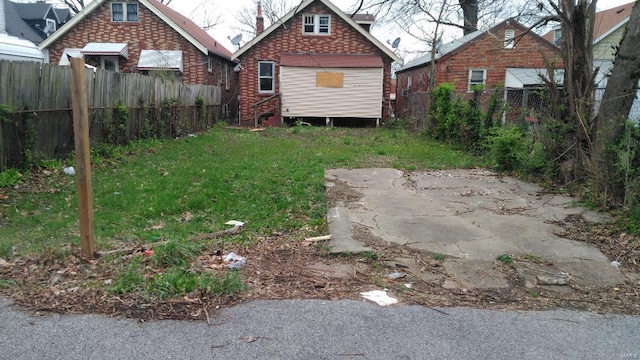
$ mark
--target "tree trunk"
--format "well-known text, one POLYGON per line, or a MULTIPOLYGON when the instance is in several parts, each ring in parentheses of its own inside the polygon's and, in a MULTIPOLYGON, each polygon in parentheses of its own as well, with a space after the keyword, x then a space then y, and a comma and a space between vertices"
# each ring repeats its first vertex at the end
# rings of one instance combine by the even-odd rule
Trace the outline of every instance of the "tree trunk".
POLYGON ((640 2, 636 2, 631 13, 627 27, 618 49, 612 71, 596 117, 596 135, 594 160, 600 170, 600 176, 597 183, 605 205, 613 205, 622 203, 626 195, 625 185, 617 166, 620 155, 612 145, 616 144, 625 127, 632 106, 636 96, 638 81, 640 77, 640 56, 637 49, 640 42, 640 2))
POLYGON ((564 178, 568 178, 570 172, 572 178, 579 178, 585 175, 596 176, 598 171, 591 157, 593 153, 593 113, 592 109, 595 72, 593 70, 593 29, 594 25, 596 0, 560 0, 561 27, 563 39, 562 52, 565 69, 565 77, 564 75, 566 111, 563 120, 574 127, 573 139, 569 139, 574 145, 575 152, 572 159, 566 164, 574 164, 565 170, 564 178))
POLYGON ((459 4, 463 12, 463 16, 464 20, 463 28, 464 36, 477 30, 478 20, 478 0, 459 0, 459 4))
POLYGON ((600 105, 597 117, 598 139, 599 149, 615 140, 621 133, 627 120, 636 95, 638 81, 640 77, 640 57, 638 53, 638 44, 640 44, 640 3, 636 2, 631 13, 625 34, 620 44, 612 71, 600 105))

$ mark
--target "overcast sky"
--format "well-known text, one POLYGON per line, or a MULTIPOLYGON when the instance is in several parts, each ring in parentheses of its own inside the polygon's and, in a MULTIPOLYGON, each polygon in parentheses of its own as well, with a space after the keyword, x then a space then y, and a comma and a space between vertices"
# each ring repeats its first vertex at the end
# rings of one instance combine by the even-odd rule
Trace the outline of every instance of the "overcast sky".
MULTIPOLYGON (((248 8, 255 8, 255 0, 210 0, 206 2, 208 7, 215 9, 214 12, 221 15, 220 22, 210 33, 224 46, 233 52, 235 48, 227 38, 238 34, 237 27, 236 15, 241 9, 248 8)), ((405 57, 409 59, 419 55, 417 52, 422 50, 423 45, 415 41, 398 29, 387 28, 383 29, 374 27, 371 33, 384 43, 392 40, 398 37, 402 38, 400 49, 405 57)), ((186 0, 173 0, 169 6, 185 15, 193 18, 196 23, 202 22, 198 18, 203 13, 202 8, 198 6, 202 1, 186 0)), ((333 3, 344 11, 354 10, 359 0, 331 0, 333 3)), ((598 0, 598 10, 602 10, 606 9, 630 2, 630 0, 598 0)), ((247 40, 245 35, 243 42, 247 40)), ((459 36, 462 36, 461 30, 459 36)))

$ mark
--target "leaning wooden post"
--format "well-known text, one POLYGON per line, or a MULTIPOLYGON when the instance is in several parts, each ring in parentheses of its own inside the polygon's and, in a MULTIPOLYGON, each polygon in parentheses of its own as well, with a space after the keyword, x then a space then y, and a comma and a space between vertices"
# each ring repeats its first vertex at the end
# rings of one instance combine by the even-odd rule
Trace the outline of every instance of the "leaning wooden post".
POLYGON ((81 249, 82 257, 86 259, 92 259, 94 256, 94 241, 92 199, 91 172, 89 138, 88 106, 85 63, 83 58, 70 58, 70 62, 72 75, 72 103, 75 147, 76 169, 76 179, 78 196, 79 210, 81 249))

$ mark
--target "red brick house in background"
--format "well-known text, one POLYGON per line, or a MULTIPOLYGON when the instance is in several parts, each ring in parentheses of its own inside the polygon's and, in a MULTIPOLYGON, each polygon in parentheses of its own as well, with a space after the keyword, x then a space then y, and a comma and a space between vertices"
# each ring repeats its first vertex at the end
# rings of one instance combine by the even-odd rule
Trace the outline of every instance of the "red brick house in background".
MULTIPOLYGON (((563 68, 560 51, 553 44, 534 33, 513 19, 508 19, 484 31, 479 30, 439 47, 435 57, 435 84, 454 83, 458 94, 470 94, 472 86, 479 85, 484 87, 483 99, 486 100, 496 88, 504 89, 504 98, 515 117, 528 112, 532 105, 541 106, 539 99, 530 98, 534 93, 529 94, 528 89, 540 88, 543 83, 538 74, 547 75, 546 64, 552 64, 554 68, 563 68)), ((431 63, 431 52, 407 63, 397 71, 397 82, 396 110, 398 116, 426 116, 428 104, 428 80, 431 63)))
POLYGON ((381 119, 390 116, 390 100, 391 62, 400 60, 397 55, 369 33, 368 29, 372 22, 372 16, 348 16, 328 0, 306 0, 267 29, 263 31, 261 10, 258 6, 257 36, 243 46, 232 56, 232 60, 239 60, 240 121, 242 125, 256 126, 263 119, 262 125, 275 125, 299 119, 323 124, 364 118, 369 123, 377 124, 381 119))
POLYGON ((155 0, 122 1, 94 0, 68 22, 39 45, 50 63, 68 64, 67 56, 84 57, 87 64, 111 71, 150 74, 157 72, 169 72, 185 83, 212 85, 220 85, 222 90, 223 116, 231 117, 236 108, 237 86, 233 70, 235 63, 230 60, 231 52, 189 19, 172 9, 155 0))

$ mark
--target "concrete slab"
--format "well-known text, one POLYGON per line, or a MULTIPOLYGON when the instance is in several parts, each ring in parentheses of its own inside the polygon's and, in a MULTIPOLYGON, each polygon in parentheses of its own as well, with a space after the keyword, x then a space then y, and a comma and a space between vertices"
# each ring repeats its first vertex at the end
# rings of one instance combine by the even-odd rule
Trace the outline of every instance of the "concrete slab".
MULTIPOLYGON (((349 226, 337 226, 338 220, 346 220, 369 228, 372 235, 386 241, 457 258, 473 260, 479 266, 485 261, 493 262, 499 254, 507 253, 516 255, 532 253, 561 266, 576 279, 583 278, 578 284, 597 284, 608 286, 624 282, 624 278, 596 248, 584 243, 565 239, 555 235, 563 229, 557 223, 564 221, 568 215, 580 214, 590 221, 603 222, 609 220, 609 216, 575 206, 575 200, 569 197, 544 193, 539 186, 507 177, 502 177, 483 169, 428 171, 422 171, 406 174, 394 169, 333 169, 326 172, 327 180, 341 181, 356 189, 362 196, 339 208, 329 210, 331 237, 346 238, 349 226)), ((341 241, 335 244, 335 252, 353 251, 341 241)), ((491 268, 480 267, 475 270, 488 270, 491 268)), ((471 269, 461 265, 464 272, 471 269)), ((355 250, 357 245, 349 243, 355 250)))
POLYGON ((329 244, 332 253, 342 253, 346 252, 355 253, 361 253, 367 251, 371 251, 372 249, 353 239, 352 232, 352 224, 346 208, 343 203, 336 207, 329 209, 327 216, 331 238, 329 244))
POLYGON ((495 261, 481 260, 455 259, 448 259, 444 261, 444 267, 449 275, 456 280, 457 283, 469 289, 502 291, 510 288, 510 285, 503 275, 495 261))

